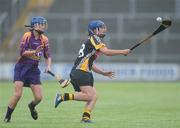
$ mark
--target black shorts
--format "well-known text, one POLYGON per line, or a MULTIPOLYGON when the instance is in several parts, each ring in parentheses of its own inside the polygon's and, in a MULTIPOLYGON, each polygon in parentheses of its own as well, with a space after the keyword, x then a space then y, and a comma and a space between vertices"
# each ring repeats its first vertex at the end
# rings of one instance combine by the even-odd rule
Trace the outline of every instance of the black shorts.
POLYGON ((72 70, 70 74, 71 82, 74 88, 74 90, 80 92, 81 90, 80 91, 80 86, 92 86, 93 88, 94 80, 92 73, 83 71, 82 70, 78 70, 74 69, 75 70, 72 70))

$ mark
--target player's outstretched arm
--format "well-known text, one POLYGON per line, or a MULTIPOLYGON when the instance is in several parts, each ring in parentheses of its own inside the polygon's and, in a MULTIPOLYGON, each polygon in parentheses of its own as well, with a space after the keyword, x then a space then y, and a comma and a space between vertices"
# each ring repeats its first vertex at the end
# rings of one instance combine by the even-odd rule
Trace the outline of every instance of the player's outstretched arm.
POLYGON ((130 49, 118 50, 110 49, 106 47, 102 47, 101 49, 100 47, 100 52, 107 56, 121 55, 125 55, 129 54, 131 50, 130 49))
POLYGON ((114 72, 110 71, 104 71, 96 66, 97 65, 93 64, 92 69, 93 71, 97 73, 108 77, 112 79, 113 77, 114 79, 115 74, 114 76, 114 72))

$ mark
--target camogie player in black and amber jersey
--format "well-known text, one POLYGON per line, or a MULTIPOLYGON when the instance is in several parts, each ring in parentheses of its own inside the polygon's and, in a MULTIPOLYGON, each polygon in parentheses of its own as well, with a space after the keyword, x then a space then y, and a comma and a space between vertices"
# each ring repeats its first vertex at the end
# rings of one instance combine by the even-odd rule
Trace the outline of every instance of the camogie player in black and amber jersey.
POLYGON ((107 48, 105 44, 104 44, 102 40, 104 37, 106 33, 107 29, 105 23, 100 20, 95 20, 91 21, 88 27, 88 29, 89 35, 87 39, 82 45, 79 51, 79 53, 70 74, 71 82, 74 88, 75 92, 76 93, 70 94, 72 93, 57 94, 55 100, 55 109, 61 102, 71 100, 81 101, 85 101, 86 103, 81 122, 90 123, 91 123, 91 112, 93 109, 95 105, 97 98, 96 90, 94 86, 94 81, 93 77, 92 72, 93 71, 97 73, 111 78, 114 76, 114 72, 108 71, 104 71, 100 69, 93 63, 94 61, 99 55, 101 53, 108 56, 119 55, 126 55, 130 53, 130 49, 119 50, 115 50, 107 48))

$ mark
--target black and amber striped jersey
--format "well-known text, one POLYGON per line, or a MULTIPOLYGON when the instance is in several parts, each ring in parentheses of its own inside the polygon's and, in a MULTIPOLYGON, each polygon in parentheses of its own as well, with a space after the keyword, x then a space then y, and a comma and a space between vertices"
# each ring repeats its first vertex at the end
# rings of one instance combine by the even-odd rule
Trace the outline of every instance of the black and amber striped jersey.
POLYGON ((91 72, 92 66, 94 61, 97 57, 99 53, 99 49, 106 46, 104 45, 106 44, 102 43, 101 37, 100 39, 97 35, 91 35, 93 36, 89 36, 87 39, 82 45, 79 51, 79 53, 77 59, 76 59, 74 64, 73 69, 77 69, 82 70, 86 72, 91 72))

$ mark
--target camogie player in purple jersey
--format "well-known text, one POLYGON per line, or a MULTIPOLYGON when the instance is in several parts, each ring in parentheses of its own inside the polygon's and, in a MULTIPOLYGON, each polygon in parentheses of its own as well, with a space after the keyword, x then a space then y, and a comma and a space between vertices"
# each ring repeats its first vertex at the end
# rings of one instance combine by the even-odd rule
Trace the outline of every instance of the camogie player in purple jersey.
POLYGON ((40 71, 38 67, 39 62, 42 56, 44 56, 47 65, 46 70, 51 70, 51 59, 49 51, 49 43, 48 39, 43 33, 47 28, 47 21, 44 17, 38 16, 33 18, 32 19, 30 25, 27 27, 30 27, 30 31, 29 31, 24 34, 20 43, 20 57, 17 62, 14 69, 14 77, 15 91, 11 99, 10 100, 4 120, 6 122, 10 122, 11 118, 11 116, 16 106, 22 95, 23 88, 24 86, 29 87, 31 88, 34 98, 28 105, 31 115, 34 120, 38 120, 38 114, 35 108, 35 106, 39 104, 42 99, 42 90, 40 78, 40 71))

